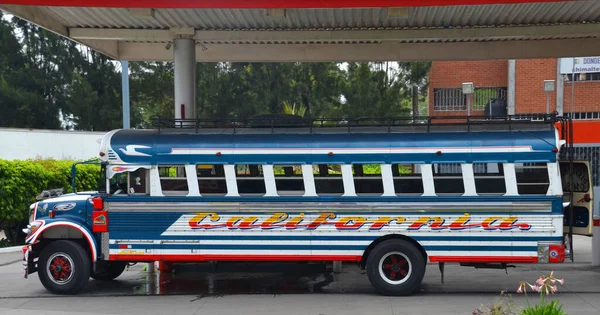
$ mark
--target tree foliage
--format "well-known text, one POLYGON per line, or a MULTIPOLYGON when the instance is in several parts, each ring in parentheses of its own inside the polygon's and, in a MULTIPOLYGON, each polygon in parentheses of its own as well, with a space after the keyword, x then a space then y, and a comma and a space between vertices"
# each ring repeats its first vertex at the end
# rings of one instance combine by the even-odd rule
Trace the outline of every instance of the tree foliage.
MULTIPOLYGON (((19 232, 29 217, 29 205, 37 200, 34 198, 44 190, 62 188, 66 194, 72 192, 71 185, 72 178, 71 173, 71 167, 74 161, 39 160, 9 161, 0 159, 0 230, 4 230, 12 244, 18 244, 18 238, 23 238, 24 234, 19 232)), ((76 181, 78 191, 97 190, 100 168, 96 165, 79 165, 77 169, 76 181)))
MULTIPOLYGON (((425 101, 425 89, 430 63, 401 62, 367 63, 224 63, 197 63, 196 68, 197 83, 196 88, 197 116, 203 118, 248 118, 256 115, 286 113, 285 103, 303 110, 306 118, 382 117, 408 115, 412 109, 412 86, 418 86, 421 91, 421 102, 425 101)), ((0 126, 13 127, 86 130, 100 131, 120 128, 122 124, 120 64, 94 51, 17 18, 8 19, 0 17, 0 110, 4 113, 0 117, 0 126)), ((130 89, 132 126, 136 128, 150 127, 150 117, 155 116, 172 117, 174 112, 174 75, 172 62, 131 62, 130 67, 130 89)))

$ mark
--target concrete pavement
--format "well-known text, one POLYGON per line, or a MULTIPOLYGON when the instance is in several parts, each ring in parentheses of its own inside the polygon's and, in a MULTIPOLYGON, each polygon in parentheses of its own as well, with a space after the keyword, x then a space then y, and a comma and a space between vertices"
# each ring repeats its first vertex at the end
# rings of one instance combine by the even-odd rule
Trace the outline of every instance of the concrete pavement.
MULTIPOLYGON (((211 269, 210 265, 189 268, 185 271, 167 275, 147 274, 139 264, 131 268, 117 281, 109 282, 91 281, 85 292, 79 296, 69 297, 51 295, 41 286, 36 273, 28 279, 23 279, 19 253, 0 254, 0 314, 38 314, 41 310, 45 314, 229 314, 405 314, 470 314, 482 303, 491 304, 502 289, 513 293, 514 301, 522 306, 526 304, 525 296, 514 294, 519 282, 523 280, 533 282, 540 274, 555 271, 556 276, 565 278, 565 284, 553 298, 559 298, 568 314, 600 314, 600 268, 590 266, 591 256, 591 238, 577 237, 575 241, 576 263, 544 265, 519 265, 506 274, 504 270, 477 269, 450 264, 446 266, 445 283, 440 284, 440 273, 436 264, 429 264, 420 292, 410 297, 386 297, 378 295, 370 285, 365 274, 354 265, 344 265, 343 272, 339 274, 324 272, 319 268, 304 266, 282 266, 250 267, 243 265, 220 265, 216 272, 204 272, 211 269)), ((533 302, 537 300, 537 296, 530 296, 533 302)))

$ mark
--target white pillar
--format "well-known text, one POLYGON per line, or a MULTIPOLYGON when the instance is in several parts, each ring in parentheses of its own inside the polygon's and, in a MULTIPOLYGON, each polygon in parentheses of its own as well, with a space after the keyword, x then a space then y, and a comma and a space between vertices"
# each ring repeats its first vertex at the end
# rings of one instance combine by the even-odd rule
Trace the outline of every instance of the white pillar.
POLYGON ((196 74, 195 43, 194 39, 175 39, 173 47, 174 49, 174 65, 175 115, 175 119, 196 119, 196 103, 195 99, 196 83, 196 74))
POLYGON ((557 58, 557 67, 556 88, 556 111, 557 111, 559 115, 563 115, 564 111, 564 80, 563 75, 562 75, 560 70, 561 66, 561 58, 557 58))
MULTIPOLYGON (((508 75, 507 108, 507 115, 515 115, 515 103, 516 81, 516 60, 508 60, 508 75)), ((527 105, 520 105, 523 106, 529 106, 527 105)))

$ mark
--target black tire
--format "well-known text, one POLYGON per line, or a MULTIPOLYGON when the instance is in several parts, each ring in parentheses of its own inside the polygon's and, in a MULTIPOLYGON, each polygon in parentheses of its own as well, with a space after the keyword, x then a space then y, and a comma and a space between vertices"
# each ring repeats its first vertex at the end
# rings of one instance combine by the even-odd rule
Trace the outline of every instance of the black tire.
POLYGON ((38 267, 38 275, 41 282, 46 289, 52 293, 69 295, 78 293, 86 287, 90 277, 92 267, 91 258, 88 252, 80 245, 76 242, 67 240, 60 240, 49 243, 42 251, 39 256, 38 267))
POLYGON ((378 292, 384 295, 401 296, 410 295, 418 288, 421 283, 425 273, 426 261, 422 254, 416 246, 409 242, 404 240, 388 240, 379 244, 369 253, 366 265, 367 273, 369 280, 378 292))
POLYGON ((105 262, 103 267, 96 273, 92 273, 91 277, 96 280, 103 281, 108 281, 113 280, 120 276, 124 271, 127 265, 127 262, 105 262))

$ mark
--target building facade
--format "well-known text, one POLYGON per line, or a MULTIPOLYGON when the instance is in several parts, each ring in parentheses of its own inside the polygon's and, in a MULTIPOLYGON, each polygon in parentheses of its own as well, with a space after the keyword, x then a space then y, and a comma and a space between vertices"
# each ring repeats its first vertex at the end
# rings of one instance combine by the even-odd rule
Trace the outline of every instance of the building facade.
MULTIPOLYGON (((498 100, 506 114, 519 116, 526 118, 527 114, 536 113, 555 112, 572 117, 574 122, 574 138, 576 158, 591 161, 594 185, 599 193, 600 181, 600 57, 579 58, 472 61, 459 61, 433 62, 429 77, 429 116, 465 116, 469 113, 474 116, 482 116, 491 100, 498 100), (475 90, 469 97, 462 93, 462 84, 472 82, 475 90), (544 86, 544 80, 554 80, 554 92, 545 92, 544 86), (470 104, 470 111, 466 108, 470 104)), ((493 107, 494 111, 498 112, 497 107, 493 107)), ((596 193, 596 199, 600 198, 596 193)))

